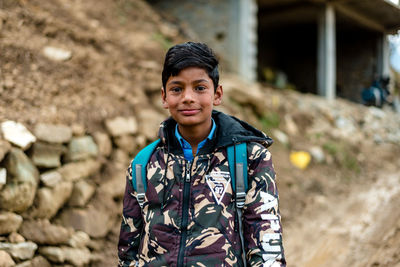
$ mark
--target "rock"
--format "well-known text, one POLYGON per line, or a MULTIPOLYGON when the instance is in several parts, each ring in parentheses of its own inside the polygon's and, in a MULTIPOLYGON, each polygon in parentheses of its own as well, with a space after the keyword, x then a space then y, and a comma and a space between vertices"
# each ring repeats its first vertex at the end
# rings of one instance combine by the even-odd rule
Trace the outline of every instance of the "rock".
POLYGON ((57 144, 48 144, 40 142, 36 142, 33 146, 33 151, 32 160, 36 166, 41 167, 48 168, 52 168, 61 166, 61 162, 60 161, 61 155, 65 152, 65 148, 61 145, 57 144))
POLYGON ((36 185, 32 185, 31 183, 25 183, 19 184, 15 183, 11 183, 6 185, 0 193, 0 208, 5 210, 18 212, 22 212, 29 208, 32 204, 35 196, 36 189, 36 185))
POLYGON ((76 230, 80 230, 85 232, 89 235, 94 238, 100 238, 105 237, 112 227, 113 223, 112 217, 110 213, 115 212, 112 210, 108 210, 104 208, 97 206, 90 205, 89 207, 85 209, 73 208, 67 209, 62 212, 60 216, 61 224, 67 227, 71 227, 76 230))
POLYGON ((346 137, 350 135, 355 132, 356 132, 357 129, 354 123, 351 119, 344 117, 340 116, 336 118, 335 123, 336 126, 339 130, 338 134, 340 138, 341 137, 346 137))
POLYGON ((78 161, 90 158, 91 157, 97 157, 98 153, 98 148, 96 144, 91 136, 82 136, 80 137, 73 137, 68 146, 68 150, 65 158, 66 158, 67 161, 78 161))
POLYGON ((46 46, 45 48, 44 46, 43 52, 44 56, 51 60, 56 61, 65 61, 70 59, 72 55, 72 53, 71 51, 60 48, 50 46, 46 46))
POLYGON ((272 132, 272 133, 276 138, 279 142, 286 146, 289 145, 289 137, 283 132, 277 129, 273 129, 272 132))
POLYGON ((71 195, 73 186, 72 182, 66 181, 58 184, 53 187, 55 188, 40 188, 38 191, 34 207, 31 212, 31 216, 35 218, 45 218, 49 219, 53 217, 63 205, 64 205, 71 195))
POLYGON ((7 181, 7 172, 5 168, 0 168, 0 191, 6 183, 7 181))
POLYGON ((39 177, 39 172, 29 158, 25 154, 23 151, 17 148, 12 148, 8 154, 6 158, 5 166, 9 174, 13 176, 14 180, 23 183, 28 182, 34 184, 38 183, 39 177))
POLYGON ((53 262, 62 263, 65 261, 65 257, 61 248, 59 247, 40 247, 39 249, 39 253, 49 260, 53 262))
POLYGON ((159 79, 155 78, 157 75, 158 74, 154 72, 153 75, 150 75, 149 79, 147 79, 144 85, 144 90, 150 95, 154 94, 154 95, 158 97, 157 101, 161 102, 160 99, 160 88, 161 88, 160 84, 159 79))
POLYGON ((51 224, 46 218, 42 220, 26 220, 24 221, 20 230, 21 234, 27 239, 41 245, 45 244, 48 245, 54 245, 67 244, 71 238, 72 232, 62 226, 56 225, 51 224))
POLYGON ((15 266, 15 263, 11 257, 6 251, 0 250, 0 266, 3 267, 11 267, 15 266))
POLYGON ((228 89, 226 94, 231 98, 237 103, 241 104, 243 106, 252 105, 259 116, 263 115, 267 109, 266 108, 266 100, 267 98, 261 90, 259 85, 257 85, 246 83, 238 79, 230 81, 227 80, 228 83, 224 84, 224 89, 228 89))
POLYGON ((159 29, 162 35, 167 37, 169 39, 175 39, 179 34, 179 28, 175 25, 171 23, 168 23, 168 24, 164 22, 159 24, 159 29))
POLYGON ((96 240, 91 240, 88 245, 88 248, 93 251, 93 250, 96 251, 101 251, 103 249, 104 245, 104 243, 100 240, 102 239, 94 239, 96 240))
POLYGON ((29 267, 51 267, 51 265, 45 258, 41 256, 39 256, 35 257, 31 262, 31 266, 29 267))
POLYGON ((299 131, 297 126, 292 117, 288 114, 287 113, 284 117, 284 121, 287 132, 291 135, 297 135, 299 131))
MULTIPOLYGON (((139 62, 138 61, 138 66, 144 69, 153 70, 161 71, 160 66, 160 64, 158 62, 150 60, 148 61, 144 60, 139 62)), ((157 92, 160 91, 160 86, 159 84, 157 92)))
POLYGON ((73 189, 72 194, 67 205, 79 207, 83 207, 93 195, 95 191, 95 186, 89 183, 84 180, 79 180, 81 181, 76 182, 73 189))
POLYGON ((86 159, 92 157, 96 157, 98 154, 98 149, 96 144, 91 136, 84 136, 80 137, 73 137, 68 146, 68 152, 66 156, 67 160, 72 161, 77 161, 86 159))
POLYGON ((312 146, 309 150, 310 153, 313 159, 315 159, 316 162, 321 163, 325 161, 325 156, 324 152, 322 148, 317 146, 312 146))
POLYGON ((127 168, 129 163, 130 163, 130 158, 126 152, 120 149, 115 149, 112 154, 111 158, 114 163, 116 168, 119 169, 125 169, 127 168))
POLYGON ((19 228, 23 220, 23 218, 19 215, 11 212, 1 211, 0 212, 0 235, 8 234, 14 232, 16 232, 19 228))
POLYGON ((39 173, 37 169, 23 151, 17 148, 12 148, 8 154, 5 161, 5 166, 8 172, 11 177, 0 193, 0 208, 10 211, 22 212, 32 205, 35 195, 38 181, 39 173))
POLYGON ((15 232, 11 233, 8 237, 9 242, 12 243, 21 243, 26 241, 24 237, 21 235, 15 232))
POLYGON ((4 139, 17 146, 24 150, 26 150, 32 143, 36 141, 36 137, 29 132, 24 125, 21 124, 13 121, 6 121, 1 124, 1 128, 3 133, 4 139))
POLYGON ((82 231, 76 231, 71 237, 69 241, 68 240, 68 245, 75 248, 83 248, 87 246, 90 242, 91 241, 90 236, 86 233, 82 231))
POLYGON ((152 140, 157 136, 159 128, 159 126, 162 121, 164 117, 163 115, 159 113, 152 109, 145 109, 147 110, 143 110, 138 114, 140 126, 138 130, 140 134, 146 137, 147 139, 152 140))
POLYGON ((121 135, 123 136, 115 137, 114 140, 115 144, 122 150, 128 153, 134 153, 132 152, 136 151, 136 139, 134 136, 130 135, 121 135))
POLYGON ((91 261, 91 255, 90 251, 86 248, 73 248, 64 246, 60 247, 41 247, 38 252, 51 261, 58 263, 63 263, 65 262, 70 263, 75 266, 83 266, 87 264, 91 261))
POLYGON ((0 139, 0 163, 4 158, 5 156, 11 148, 11 147, 10 143, 4 140, 0 139))
MULTIPOLYGON (((395 132, 397 133, 388 133, 387 137, 387 141, 392 143, 400 145, 400 132, 395 132)), ((1 177, 1 173, 0 176, 1 177)), ((0 182, 1 185, 1 181, 0 182)), ((1 178, 0 179, 1 180, 1 178)))
POLYGON ((374 142, 378 144, 380 144, 384 143, 384 141, 381 135, 379 134, 374 134, 373 137, 374 142))
POLYGON ((17 265, 14 266, 17 267, 31 267, 31 261, 29 260, 30 261, 25 261, 21 262, 17 265))
POLYGON ((376 107, 370 106, 372 107, 368 107, 368 111, 372 116, 373 117, 377 119, 384 119, 386 117, 386 113, 383 110, 376 107))
POLYGON ((38 247, 35 243, 28 241, 29 242, 24 242, 15 244, 9 243, 0 243, 0 251, 3 250, 10 254, 11 255, 13 259, 20 260, 24 260, 31 259, 33 256, 38 247))
POLYGON ((108 131, 111 135, 111 136, 115 137, 128 134, 134 134, 136 133, 138 129, 136 119, 133 117, 117 117, 115 118, 106 120, 105 124, 108 131))
POLYGON ((146 137, 142 135, 138 135, 136 138, 136 141, 137 147, 142 148, 144 148, 146 145, 146 137))
POLYGON ((69 181, 76 181, 91 176, 99 171, 101 166, 101 163, 97 161, 92 159, 88 159, 88 160, 77 162, 69 163, 64 165, 58 169, 57 170, 62 176, 64 180, 69 181))
POLYGON ((4 80, 4 87, 8 89, 11 89, 15 87, 15 82, 13 78, 11 77, 6 77, 4 80))
POLYGON ((36 125, 34 129, 34 133, 35 135, 39 140, 51 143, 66 143, 70 141, 72 137, 72 132, 71 128, 65 125, 60 124, 54 125, 56 124, 45 124, 41 123, 36 125))
POLYGON ((40 179, 43 184, 48 187, 53 187, 62 182, 62 178, 61 174, 57 171, 49 171, 40 175, 40 179))
POLYGON ((106 157, 110 156, 112 151, 112 143, 109 137, 106 133, 100 132, 95 132, 93 135, 95 141, 98 147, 99 154, 106 157))
POLYGON ((102 184, 101 185, 98 190, 99 190, 100 194, 106 194, 111 196, 114 198, 119 197, 123 197, 125 191, 126 181, 125 173, 126 172, 122 171, 120 173, 116 173, 113 177, 113 178, 107 181, 102 184))
POLYGON ((38 256, 32 259, 33 260, 22 262, 15 266, 17 267, 51 267, 51 265, 45 258, 41 256, 38 256))
POLYGON ((86 132, 85 126, 81 124, 75 123, 73 124, 72 124, 71 128, 73 136, 84 136, 86 132))

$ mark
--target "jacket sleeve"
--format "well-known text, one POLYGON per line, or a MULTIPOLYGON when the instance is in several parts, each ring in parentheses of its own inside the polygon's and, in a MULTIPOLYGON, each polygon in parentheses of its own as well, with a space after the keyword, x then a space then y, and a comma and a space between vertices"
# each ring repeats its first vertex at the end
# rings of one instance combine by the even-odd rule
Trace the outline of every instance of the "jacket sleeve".
POLYGON ((119 239, 118 246, 118 266, 121 267, 137 266, 138 258, 138 252, 140 244, 140 238, 142 230, 143 224, 142 212, 138 202, 136 198, 136 193, 133 188, 132 183, 132 171, 130 166, 126 173, 126 187, 124 196, 123 201, 123 205, 122 220, 119 239))
POLYGON ((249 187, 247 192, 245 204, 243 212, 243 226, 247 260, 250 266, 262 266, 267 267, 286 266, 282 242, 282 236, 281 219, 278 206, 278 193, 275 178, 275 172, 273 166, 270 152, 263 146, 257 143, 250 143, 248 146, 248 183, 249 187))

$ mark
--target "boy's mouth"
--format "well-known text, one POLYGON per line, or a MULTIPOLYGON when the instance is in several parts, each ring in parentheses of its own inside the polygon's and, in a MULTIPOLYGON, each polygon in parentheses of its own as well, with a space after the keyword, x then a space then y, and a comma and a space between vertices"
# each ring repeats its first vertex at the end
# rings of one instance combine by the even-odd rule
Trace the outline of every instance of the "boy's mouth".
POLYGON ((182 109, 183 110, 179 110, 181 111, 179 112, 185 116, 189 116, 197 114, 199 111, 199 109, 182 109))

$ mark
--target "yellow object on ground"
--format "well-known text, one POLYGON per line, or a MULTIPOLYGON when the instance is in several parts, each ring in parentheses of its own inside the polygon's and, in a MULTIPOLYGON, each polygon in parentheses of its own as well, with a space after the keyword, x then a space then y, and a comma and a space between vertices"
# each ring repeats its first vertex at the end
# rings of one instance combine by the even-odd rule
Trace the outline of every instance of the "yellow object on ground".
POLYGON ((302 169, 302 170, 306 169, 309 164, 311 160, 311 156, 308 152, 302 151, 294 151, 290 153, 290 159, 291 163, 300 169, 302 169))

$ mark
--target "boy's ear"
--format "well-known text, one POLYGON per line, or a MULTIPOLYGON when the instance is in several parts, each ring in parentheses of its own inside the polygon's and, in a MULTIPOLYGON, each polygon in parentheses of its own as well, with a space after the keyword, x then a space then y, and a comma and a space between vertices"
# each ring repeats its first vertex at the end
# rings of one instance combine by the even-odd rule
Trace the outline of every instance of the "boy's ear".
POLYGON ((161 87, 161 91, 162 105, 164 109, 168 109, 168 104, 166 100, 166 95, 165 91, 163 87, 161 87))
POLYGON ((222 103, 223 89, 221 85, 218 85, 214 94, 214 98, 213 105, 216 106, 220 105, 222 103))

